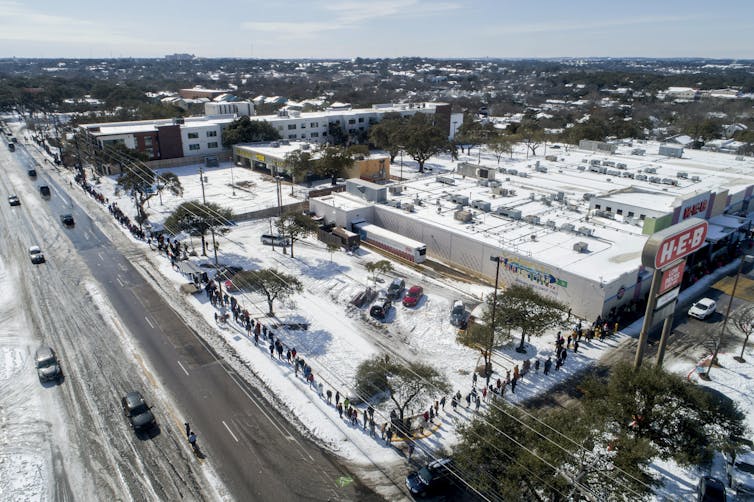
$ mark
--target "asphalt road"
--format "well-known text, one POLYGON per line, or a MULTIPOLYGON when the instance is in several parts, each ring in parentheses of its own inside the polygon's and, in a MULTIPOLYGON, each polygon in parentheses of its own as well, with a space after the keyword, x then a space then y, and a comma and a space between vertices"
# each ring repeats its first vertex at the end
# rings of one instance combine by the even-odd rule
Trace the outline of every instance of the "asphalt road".
MULTIPOLYGON (((61 213, 73 213, 76 227, 63 231, 115 310, 124 330, 133 336, 150 369, 176 405, 177 410, 168 409, 153 395, 156 414, 162 417, 163 436, 170 435, 179 447, 183 439, 183 420, 189 421, 199 437, 199 443, 206 458, 195 462, 209 462, 236 500, 376 500, 381 499, 361 484, 336 458, 305 437, 262 397, 256 387, 248 383, 198 335, 194 318, 191 327, 136 269, 120 250, 123 239, 117 248, 79 205, 76 200, 86 196, 80 188, 62 186, 47 172, 53 167, 37 170, 41 174, 35 185, 41 184, 43 180, 53 188, 53 196, 45 203, 54 225, 61 213), (345 478, 354 480, 341 487, 338 481, 345 478), (80 191, 73 198, 67 194, 72 190, 80 191)), ((13 165, 23 176, 33 161, 20 144, 13 165)), ((132 261, 148 251, 143 244, 132 244, 125 252, 132 261)), ((57 316, 68 316, 79 311, 62 304, 57 316)), ((22 198, 39 196, 28 182, 22 198)), ((50 249, 46 249, 50 262, 57 259, 50 249)), ((93 202, 82 201, 90 210, 93 202)), ((43 224, 39 231, 46 232, 43 224)))

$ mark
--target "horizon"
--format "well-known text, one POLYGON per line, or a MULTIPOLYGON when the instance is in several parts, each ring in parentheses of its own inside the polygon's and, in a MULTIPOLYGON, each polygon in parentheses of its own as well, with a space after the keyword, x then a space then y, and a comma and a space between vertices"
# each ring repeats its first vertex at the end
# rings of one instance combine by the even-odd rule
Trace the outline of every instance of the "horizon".
POLYGON ((173 5, 135 0, 115 15, 92 0, 77 0, 73 2, 26 5, 19 1, 0 0, 0 18, 5 29, 0 33, 0 58, 35 59, 152 59, 175 53, 188 53, 204 59, 384 59, 411 57, 430 59, 697 59, 754 60, 754 3, 722 0, 713 6, 699 0, 635 1, 630 5, 607 5, 596 0, 582 0, 574 5, 551 0, 541 0, 524 5, 498 0, 333 0, 292 0, 285 2, 231 0, 221 9, 207 9, 205 4, 190 0, 176 9, 173 5), (587 56, 597 48, 606 56, 587 56), (408 57, 406 50, 426 54, 408 57))

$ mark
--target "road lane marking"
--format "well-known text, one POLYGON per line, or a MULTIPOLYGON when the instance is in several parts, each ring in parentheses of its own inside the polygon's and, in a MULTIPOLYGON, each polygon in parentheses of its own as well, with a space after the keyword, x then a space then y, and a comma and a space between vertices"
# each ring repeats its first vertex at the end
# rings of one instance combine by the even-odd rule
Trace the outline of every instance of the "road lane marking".
POLYGON ((123 283, 118 276, 117 278, 116 276, 116 281, 117 281, 121 288, 124 288, 125 287, 123 283))
POLYGON ((86 240, 90 240, 90 238, 89 231, 85 231, 83 234, 83 236, 84 236, 86 240))
POLYGON ((189 374, 187 370, 185 368, 181 363, 182 362, 178 361, 177 362, 180 367, 184 372, 188 377, 189 375, 189 374))
POLYGON ((154 325, 152 323, 146 315, 144 318, 147 323, 153 329, 155 329, 154 325))
POLYGON ((105 260, 102 254, 100 253, 102 252, 97 252, 97 255, 100 259, 100 261, 104 262, 105 260))
POLYGON ((236 442, 239 442, 238 438, 236 436, 229 427, 224 420, 222 422, 226 429, 230 434, 236 442))

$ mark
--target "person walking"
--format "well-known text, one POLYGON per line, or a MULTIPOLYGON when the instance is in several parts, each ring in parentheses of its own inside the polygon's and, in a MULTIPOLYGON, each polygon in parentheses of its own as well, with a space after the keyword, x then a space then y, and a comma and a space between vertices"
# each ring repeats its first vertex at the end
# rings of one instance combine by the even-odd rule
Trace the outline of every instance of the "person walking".
POLYGON ((415 446, 413 441, 410 441, 408 445, 408 460, 410 461, 415 450, 415 446))
POLYGON ((517 384, 518 378, 514 376, 514 377, 511 382, 511 390, 515 395, 515 389, 517 384))
POLYGON ((340 403, 340 395, 339 390, 336 390, 335 397, 335 401, 336 405, 340 403))
POLYGON ((187 438, 190 436, 191 431, 190 426, 188 422, 184 422, 185 430, 187 438))
POLYGON ((578 340, 574 341, 574 347, 573 351, 574 353, 578 353, 578 351, 579 345, 580 345, 578 340))
POLYGON ((188 441, 190 444, 195 454, 199 454, 199 451, 197 443, 197 435, 192 431, 191 431, 188 436, 188 441))
POLYGON ((443 410, 446 403, 446 396, 443 395, 440 400, 440 404, 443 410))
POLYGON ((548 375, 551 369, 552 363, 551 358, 549 355, 548 357, 544 364, 544 369, 543 371, 544 375, 548 375))
POLYGON ((385 440, 386 434, 387 422, 384 422, 381 427, 381 439, 385 440))
POLYGON ((535 373, 538 373, 540 366, 540 360, 537 358, 535 361, 534 367, 535 369, 535 373))
POLYGON ((479 411, 481 403, 481 399, 477 395, 475 402, 475 411, 479 411))
POLYGON ((331 404, 332 402, 332 392, 329 388, 326 392, 326 395, 328 404, 331 404))
POLYGON ((341 403, 337 403, 336 406, 336 408, 339 414, 339 416, 342 420, 343 412, 343 407, 341 403))
POLYGON ((393 433, 392 428, 388 428, 386 432, 385 439, 386 437, 386 444, 390 444, 392 441, 393 433))
POLYGON ((472 381, 472 385, 475 389, 476 388, 477 382, 478 377, 476 371, 473 372, 472 381))

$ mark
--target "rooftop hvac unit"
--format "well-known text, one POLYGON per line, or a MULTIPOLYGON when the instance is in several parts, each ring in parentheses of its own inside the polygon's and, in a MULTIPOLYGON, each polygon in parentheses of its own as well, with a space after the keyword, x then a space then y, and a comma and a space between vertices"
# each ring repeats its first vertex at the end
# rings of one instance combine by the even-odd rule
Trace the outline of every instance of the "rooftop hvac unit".
POLYGON ((532 202, 533 201, 536 199, 536 196, 533 192, 529 194, 529 198, 532 202))
POLYGON ((590 162, 590 165, 593 166, 599 166, 601 165, 601 161, 596 159, 592 159, 590 162))
POLYGON ((567 205, 567 209, 572 211, 579 212, 579 205, 576 203, 572 202, 568 202, 567 205))
POLYGON ((643 181, 647 181, 648 177, 646 175, 642 174, 637 174, 635 177, 636 180, 643 181))
POLYGON ((599 173, 600 172, 600 168, 599 166, 591 165, 589 169, 590 173, 591 172, 599 173))
POLYGON ((524 221, 528 223, 536 225, 540 224, 540 217, 536 215, 528 215, 524 217, 524 221))
POLYGON ((450 185, 455 185, 455 179, 449 177, 441 176, 437 176, 435 180, 436 182, 445 184, 450 185))
POLYGON ((269 145, 273 148, 278 148, 280 147, 280 143, 276 141, 274 141, 269 145))
POLYGON ((649 177, 648 181, 651 183, 654 183, 659 184, 662 182, 662 178, 661 178, 657 176, 651 176, 653 177, 649 177))
POLYGON ((581 161, 581 163, 588 163, 588 159, 584 158, 581 161))
POLYGON ((280 143, 282 145, 286 145, 286 146, 290 145, 290 141, 288 140, 281 140, 280 143))
POLYGON ((506 174, 507 172, 506 168, 502 167, 498 167, 498 173, 502 174, 506 174))
POLYGON ((458 204, 462 206, 467 206, 469 203, 469 197, 464 195, 458 194, 453 194, 450 196, 450 200, 454 203, 458 204))
POLYGON ((607 173, 608 175, 613 176, 619 177, 621 176, 621 172, 617 170, 608 170, 607 173))
POLYGON ((616 163, 615 167, 623 170, 627 169, 627 164, 623 163, 616 163))
POLYGON ((401 208, 404 210, 408 212, 414 212, 414 205, 411 203, 405 202, 401 204, 401 208))
POLYGON ((555 196, 555 200, 562 202, 563 201, 565 197, 565 193, 561 191, 559 191, 555 196))
POLYGON ((635 175, 634 174, 634 173, 628 171, 624 171, 622 174, 622 177, 626 178, 630 178, 633 179, 635 175))
POLYGON ((657 173, 657 168, 655 167, 648 167, 644 169, 644 173, 655 174, 657 173))
POLYGON ((593 193, 584 193, 582 197, 584 199, 582 200, 588 201, 595 197, 595 194, 593 193))
POLYGON ((644 156, 646 152, 644 151, 646 150, 642 149, 636 148, 638 149, 633 149, 631 153, 633 155, 640 156, 644 156))
POLYGON ((497 209, 497 214, 516 220, 520 220, 522 217, 522 212, 519 210, 502 206, 497 209))
POLYGON ((539 166, 539 164, 535 169, 535 171, 543 173, 547 173, 548 172, 548 168, 543 166, 539 166))
POLYGON ((583 253, 588 251, 588 243, 581 241, 580 242, 576 242, 573 246, 573 250, 579 252, 579 253, 583 253))
POLYGON ((553 220, 547 220, 545 224, 547 227, 554 229, 556 228, 556 222, 553 220))
POLYGON ((599 173, 602 174, 606 174, 607 172, 607 168, 605 167, 600 167, 599 169, 599 173))
POLYGON ((507 174, 513 175, 517 175, 518 174, 518 170, 514 169, 508 169, 507 172, 507 174))
POLYGON ((477 185, 486 187, 489 186, 489 180, 485 179, 480 179, 477 181, 477 185))
POLYGON ((607 160, 603 161, 603 166, 610 167, 615 167, 615 163, 614 161, 610 161, 607 160))
POLYGON ((692 176, 691 179, 692 182, 697 182, 701 181, 700 177, 695 175, 696 176, 692 176))
POLYGON ((664 184, 675 186, 678 184, 677 180, 672 178, 663 178, 662 181, 663 185, 664 184))
POLYGON ((501 184, 499 181, 495 180, 489 180, 488 185, 488 186, 492 188, 501 186, 501 184))
POLYGON ((577 168, 578 171, 584 171, 586 170, 585 166, 583 166, 579 165, 577 168))
POLYGON ((387 202, 387 205, 391 207, 400 208, 402 203, 398 200, 391 200, 387 202))
POLYGON ((676 174, 677 178, 686 179, 688 179, 688 173, 686 172, 679 172, 676 174))
POLYGON ((474 200, 471 204, 473 208, 480 210, 480 211, 489 212, 491 211, 491 204, 489 201, 481 200, 474 200))
POLYGON ((473 216, 471 212, 467 210, 459 210, 454 213, 454 219, 458 221, 466 223, 472 221, 473 216))
POLYGON ((401 185, 393 185, 388 188, 390 193, 394 195, 399 195, 401 194, 403 190, 403 186, 401 185))
POLYGON ((565 231, 573 232, 575 230, 575 226, 571 223, 565 223, 560 226, 560 230, 565 231))
POLYGON ((593 229, 585 226, 582 226, 578 228, 578 233, 585 235, 590 236, 593 234, 593 229))
POLYGON ((553 162, 557 161, 557 156, 555 155, 547 155, 549 156, 545 156, 545 160, 553 162))
POLYGON ((528 178, 528 173, 524 171, 522 171, 518 173, 518 175, 519 177, 528 178))

